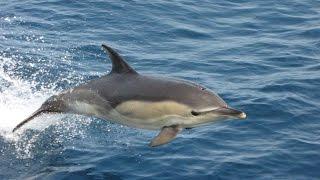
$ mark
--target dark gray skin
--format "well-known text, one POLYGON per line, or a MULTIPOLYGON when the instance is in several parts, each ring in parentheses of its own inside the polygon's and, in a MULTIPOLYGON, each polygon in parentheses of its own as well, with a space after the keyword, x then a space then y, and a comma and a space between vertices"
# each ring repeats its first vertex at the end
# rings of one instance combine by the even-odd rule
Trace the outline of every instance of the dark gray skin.
POLYGON ((166 79, 141 75, 129 73, 125 75, 114 74, 108 75, 75 88, 75 89, 88 89, 93 90, 98 93, 102 97, 110 102, 111 106, 115 108, 116 106, 124 101, 133 100, 156 101, 171 100, 204 108, 212 105, 213 104, 217 106, 228 106, 222 99, 217 96, 212 96, 212 92, 206 90, 198 85, 185 81, 178 81, 174 79, 166 79), (201 94, 197 93, 202 90, 201 94))
POLYGON ((102 45, 112 60, 112 70, 109 74, 97 79, 93 80, 51 97, 31 116, 16 126, 13 131, 15 131, 29 121, 43 113, 74 113, 94 116, 115 122, 135 127, 150 129, 162 129, 159 135, 151 142, 150 146, 156 146, 167 143, 173 139, 183 128, 190 128, 219 119, 224 119, 232 117, 241 118, 245 118, 245 113, 228 107, 226 103, 215 93, 189 81, 155 77, 140 75, 128 65, 124 59, 110 47, 102 45))

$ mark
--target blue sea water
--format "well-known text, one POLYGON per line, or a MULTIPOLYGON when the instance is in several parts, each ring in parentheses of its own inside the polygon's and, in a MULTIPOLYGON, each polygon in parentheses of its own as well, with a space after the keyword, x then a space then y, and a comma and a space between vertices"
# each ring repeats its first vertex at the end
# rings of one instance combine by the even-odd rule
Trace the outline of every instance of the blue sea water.
POLYGON ((320 1, 310 0, 256 1, 228 0, 206 1, 113 1, 31 0, 25 1, 0 1, 0 179, 217 179, 320 179, 320 173, 320 9, 320 1), (217 92, 231 106, 247 112, 247 120, 229 120, 183 131, 172 143, 156 148, 148 148, 148 143, 158 132, 131 128, 95 118, 75 115, 45 115, 30 123, 23 133, 11 134, 12 128, 40 106, 46 98, 63 90, 102 76, 110 71, 111 63, 100 47, 103 42, 118 50, 137 71, 143 74, 148 74, 175 77, 195 81, 217 92))

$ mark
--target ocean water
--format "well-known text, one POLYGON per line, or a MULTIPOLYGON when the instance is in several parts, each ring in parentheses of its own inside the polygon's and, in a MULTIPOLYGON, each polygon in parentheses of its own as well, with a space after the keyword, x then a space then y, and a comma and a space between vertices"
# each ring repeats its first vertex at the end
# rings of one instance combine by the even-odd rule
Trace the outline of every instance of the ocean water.
POLYGON ((320 171, 320 1, 313 0, 253 1, 220 0, 214 1, 155 1, 151 2, 135 1, 109 1, 33 0, 23 1, 15 0, 9 1, 1 0, 0 5, 0 179, 249 179, 320 179, 320 171), (46 98, 63 90, 99 77, 109 72, 111 67, 110 61, 100 47, 103 42, 118 50, 139 73, 180 78, 195 81, 217 92, 230 106, 238 108, 246 112, 248 117, 245 121, 229 120, 183 131, 172 143, 156 148, 148 148, 148 143, 158 132, 131 128, 95 118, 76 115, 46 115, 38 118, 27 126, 24 132, 11 134, 13 127, 39 107, 46 98))

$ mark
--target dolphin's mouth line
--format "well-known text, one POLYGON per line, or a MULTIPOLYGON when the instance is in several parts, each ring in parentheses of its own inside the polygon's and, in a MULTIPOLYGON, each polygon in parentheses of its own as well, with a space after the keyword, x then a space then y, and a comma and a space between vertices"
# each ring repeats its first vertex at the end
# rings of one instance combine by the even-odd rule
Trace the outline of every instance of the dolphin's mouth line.
POLYGON ((195 116, 207 114, 211 112, 213 112, 218 109, 219 109, 219 107, 215 107, 213 108, 208 108, 197 110, 193 110, 192 109, 191 114, 195 116))
POLYGON ((224 107, 220 107, 210 108, 199 110, 193 110, 192 109, 191 114, 195 116, 208 114, 209 113, 213 113, 219 115, 226 116, 237 117, 241 119, 245 119, 246 118, 246 114, 243 112, 239 110, 237 110, 226 106, 224 107))

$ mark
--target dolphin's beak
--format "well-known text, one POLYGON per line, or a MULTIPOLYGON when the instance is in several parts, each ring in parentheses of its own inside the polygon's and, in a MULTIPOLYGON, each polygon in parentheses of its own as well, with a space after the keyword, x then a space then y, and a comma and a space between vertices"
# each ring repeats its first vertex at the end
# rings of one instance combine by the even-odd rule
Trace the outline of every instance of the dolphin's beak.
POLYGON ((222 107, 220 108, 215 110, 215 112, 219 113, 219 114, 228 116, 235 117, 242 119, 245 119, 246 117, 246 113, 245 113, 242 111, 238 110, 228 107, 222 107))

